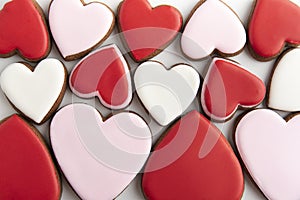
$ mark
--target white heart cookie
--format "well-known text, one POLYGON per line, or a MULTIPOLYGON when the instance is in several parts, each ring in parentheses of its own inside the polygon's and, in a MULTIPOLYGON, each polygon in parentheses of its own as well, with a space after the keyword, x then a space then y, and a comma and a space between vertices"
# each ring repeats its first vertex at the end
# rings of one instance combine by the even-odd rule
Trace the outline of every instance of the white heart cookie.
POLYGON ((59 60, 53 59, 45 59, 38 64, 35 68, 32 68, 28 65, 21 63, 14 63, 5 68, 1 75, 0 80, 1 87, 6 96, 13 106, 27 117, 39 124, 43 122, 50 117, 49 115, 56 110, 60 103, 66 87, 66 81, 67 73, 65 67, 59 60))
POLYGON ((293 117, 287 122, 283 119, 277 113, 267 109, 259 109, 251 112, 244 116, 239 123, 236 129, 235 138, 237 147, 241 157, 245 165, 253 179, 268 199, 285 200, 293 200, 300 199, 300 160, 299 156, 300 150, 300 116, 298 115, 293 117))
POLYGON ((59 164, 65 176, 76 192, 82 199, 95 200, 103 199, 106 200, 111 200, 117 197, 128 185, 140 171, 144 165, 151 151, 152 137, 150 129, 147 125, 140 117, 133 113, 125 112, 115 115, 104 121, 96 109, 90 106, 83 104, 72 104, 61 109, 54 117, 51 123, 50 130, 50 137, 53 150, 59 164))
POLYGON ((200 84, 200 78, 198 72, 189 65, 181 64, 175 66, 168 70, 159 62, 149 61, 148 62, 142 63, 135 72, 134 79, 137 93, 141 101, 154 119, 161 125, 166 126, 184 112, 196 97, 200 84))
POLYGON ((185 54, 189 57, 193 59, 202 59, 212 54, 216 50, 223 54, 228 55, 233 55, 237 53, 242 50, 246 43, 246 32, 244 27, 237 15, 229 8, 226 4, 219 0, 205 0, 207 1, 202 1, 197 5, 188 22, 182 35, 181 42, 182 49, 185 54))
POLYGON ((88 3, 90 4, 84 4, 82 0, 52 0, 49 10, 49 23, 52 35, 61 53, 66 60, 73 60, 82 57, 87 54, 96 46, 102 42, 111 32, 115 23, 114 15, 110 8, 103 4, 98 2, 88 3))
POLYGON ((276 66, 271 79, 268 103, 268 107, 275 109, 284 111, 293 112, 300 111, 300 77, 299 79, 300 71, 300 48, 286 52, 280 59, 276 66))

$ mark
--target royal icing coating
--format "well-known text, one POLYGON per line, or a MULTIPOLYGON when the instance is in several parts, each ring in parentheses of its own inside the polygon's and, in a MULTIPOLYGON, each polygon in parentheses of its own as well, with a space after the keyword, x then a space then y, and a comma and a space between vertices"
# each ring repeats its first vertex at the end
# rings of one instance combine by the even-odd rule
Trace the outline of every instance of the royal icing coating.
POLYGON ((181 46, 184 53, 189 57, 193 59, 202 59, 212 54, 216 50, 222 54, 231 55, 236 54, 243 49, 246 43, 246 32, 244 27, 237 15, 224 3, 218 0, 205 0, 207 1, 202 1, 197 5, 188 22, 182 35, 181 42, 181 46))
POLYGON ((177 65, 168 70, 159 62, 149 61, 141 64, 135 72, 134 79, 136 91, 142 103, 156 121, 161 125, 165 126, 182 114, 188 107, 196 97, 200 84, 200 77, 197 71, 188 65, 182 64, 177 65))
POLYGON ((267 109, 259 109, 251 112, 244 116, 237 126, 235 136, 236 144, 241 157, 251 176, 261 190, 268 199, 300 199, 300 193, 299 189, 300 185, 300 173, 298 169, 300 168, 299 156, 300 146, 300 137, 299 133, 300 129, 300 116, 298 115, 294 117, 287 122, 283 119, 277 113, 267 109))
POLYGON ((23 200, 27 199, 34 200, 60 200, 61 187, 59 178, 50 154, 40 135, 37 130, 32 127, 17 115, 13 115, 1 122, 0 127, 0 158, 1 162, 0 167, 0 199, 14 199, 23 200))
POLYGON ((2 10, 0 10, 0 57, 7 57, 12 55, 17 52, 21 56, 26 60, 35 61, 42 59, 47 56, 50 50, 51 43, 49 34, 45 20, 41 9, 36 1, 32 0, 14 0, 5 4, 2 10))
POLYGON ((83 104, 74 104, 62 108, 54 117, 50 126, 50 138, 53 150, 59 164, 65 176, 73 188, 82 199, 113 199, 122 192, 142 168, 150 153, 152 140, 150 130, 146 123, 138 116, 132 113, 122 113, 115 115, 104 121, 96 109, 90 106, 83 104))
POLYGON ((172 126, 155 147, 153 152, 149 158, 145 167, 145 172, 142 179, 142 185, 145 196, 149 199, 170 199, 174 200, 191 199, 227 199, 237 200, 242 198, 244 185, 241 167, 230 145, 220 131, 210 122, 206 118, 196 111, 192 111, 172 126))
POLYGON ((14 107, 27 117, 31 119, 37 123, 41 123, 45 121, 46 117, 53 108, 54 104, 59 104, 58 100, 61 95, 63 95, 66 85, 66 71, 64 66, 59 60, 53 59, 44 59, 34 68, 33 72, 26 64, 20 63, 14 63, 5 68, 1 75, 0 80, 1 87, 8 100, 12 103, 14 107))
POLYGON ((173 41, 180 30, 182 26, 182 17, 180 12, 175 8, 171 6, 167 5, 161 5, 153 9, 147 0, 125 0, 119 5, 118 16, 118 23, 120 31, 128 48, 133 59, 138 62, 145 61, 153 57, 158 54, 169 44, 173 41))
POLYGON ((49 11, 49 23, 51 31, 58 48, 65 60, 70 60, 82 57, 87 54, 95 47, 103 41, 111 32, 114 26, 115 21, 114 19, 114 15, 110 8, 103 4, 98 2, 88 3, 90 4, 85 4, 80 0, 53 0, 50 6, 49 11))
POLYGON ((288 0, 256 0, 256 4, 249 25, 249 39, 252 49, 258 58, 265 60, 269 60, 279 55, 284 48, 286 43, 293 46, 300 44, 300 26, 299 22, 300 18, 300 10, 299 6, 288 0))
POLYGON ((100 100, 102 104, 109 108, 116 109, 121 109, 129 105, 132 99, 132 90, 131 77, 128 64, 117 46, 113 44, 102 48, 94 52, 86 57, 76 65, 71 74, 69 83, 72 91, 77 95, 84 98, 89 98, 97 96, 100 100))
POLYGON ((283 57, 281 57, 275 68, 271 81, 269 95, 268 103, 268 107, 275 109, 284 111, 293 112, 300 111, 300 80, 298 76, 300 73, 299 65, 300 63, 300 49, 295 49, 285 53, 283 57))
POLYGON ((265 86, 262 80, 255 75, 246 70, 240 65, 234 62, 224 59, 218 58, 214 58, 212 62, 209 67, 209 70, 205 78, 202 88, 201 99, 201 103, 204 111, 207 115, 213 119, 218 121, 222 121, 227 120, 232 117, 238 108, 240 106, 244 108, 250 108, 254 107, 258 105, 263 101, 265 96, 266 90, 265 86))

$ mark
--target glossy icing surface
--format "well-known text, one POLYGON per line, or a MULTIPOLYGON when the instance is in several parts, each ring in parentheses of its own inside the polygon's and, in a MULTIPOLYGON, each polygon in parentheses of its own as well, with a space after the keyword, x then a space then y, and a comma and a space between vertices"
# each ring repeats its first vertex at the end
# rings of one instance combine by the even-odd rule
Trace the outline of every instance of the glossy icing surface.
POLYGON ((72 104, 63 108, 56 114, 51 123, 50 130, 50 138, 53 149, 58 162, 65 176, 79 196, 83 199, 113 199, 122 192, 142 168, 147 159, 151 149, 152 140, 150 130, 145 122, 138 116, 132 113, 122 113, 112 116, 104 122, 97 110, 90 106, 83 104, 72 104))
POLYGON ((220 52, 224 54, 235 54, 241 50, 242 50, 246 43, 246 31, 238 17, 228 6, 221 1, 217 0, 206 0, 196 6, 195 10, 191 17, 187 23, 181 39, 181 46, 184 53, 189 57, 193 59, 202 59, 212 54, 214 50, 218 50, 220 52))
POLYGON ((288 0, 257 0, 253 14, 249 24, 249 40, 252 48, 255 53, 260 57, 264 59, 271 59, 276 56, 282 51, 285 46, 285 42, 291 45, 300 45, 300 26, 299 22, 300 18, 300 10, 299 6, 288 0))
POLYGON ((49 23, 52 34, 57 45, 61 53, 65 59, 80 54, 83 56, 90 52, 92 49, 94 47, 108 36, 114 26, 114 15, 112 11, 105 5, 101 3, 96 3, 96 2, 83 5, 85 4, 80 0, 53 0, 50 6, 49 13, 49 23))
POLYGON ((120 109, 126 107, 130 102, 132 98, 132 94, 131 77, 128 64, 120 51, 116 45, 109 45, 98 50, 94 52, 86 57, 76 65, 72 72, 70 76, 70 86, 73 92, 79 96, 85 98, 89 98, 97 96, 103 104, 107 107, 115 109, 120 109))
POLYGON ((203 109, 207 115, 216 120, 220 121, 229 119, 236 111, 239 105, 244 108, 249 108, 254 107, 261 103, 265 97, 266 89, 264 83, 258 77, 246 70, 240 65, 231 61, 219 58, 214 58, 210 65, 209 70, 205 78, 202 90, 201 97, 201 102, 203 109))
POLYGON ((165 5, 161 5, 153 9, 147 0, 124 0, 119 7, 118 19, 119 23, 119 28, 129 49, 132 56, 137 62, 144 61, 151 58, 157 54, 162 50, 173 40, 180 30, 182 26, 182 17, 179 11, 175 8, 171 6, 165 5))
POLYGON ((16 51, 23 57, 28 60, 35 61, 39 60, 47 56, 50 48, 50 39, 48 31, 47 26, 43 18, 43 14, 40 9, 37 8, 38 4, 32 0, 16 0, 6 3, 1 11, 0 9, 0 56, 6 56, 14 54, 16 51))
POLYGON ((18 115, 13 115, 0 123, 0 158, 1 162, 0 167, 0 199, 37 200, 59 200, 61 191, 60 181, 50 154, 43 141, 40 139, 41 135, 22 119, 18 115))
POLYGON ((242 171, 239 163, 231 147, 222 134, 216 127, 197 111, 192 111, 172 126, 166 134, 156 146, 147 163, 145 169, 145 173, 142 180, 142 186, 147 199, 170 199, 174 200, 191 199, 224 199, 225 196, 228 199, 237 200, 241 198, 243 191, 244 184, 242 171))
POLYGON ((290 51, 289 51, 281 58, 276 67, 273 73, 270 86, 269 96, 268 103, 268 107, 275 109, 284 111, 293 112, 300 111, 300 81, 299 77, 300 71, 299 64, 300 66, 300 49, 295 49, 290 51))
POLYGON ((300 137, 299 133, 300 129, 300 116, 298 115, 294 117, 287 122, 283 119, 275 112, 265 109, 259 109, 251 112, 244 116, 237 126, 235 138, 238 150, 244 163, 253 179, 268 199, 300 199, 300 193, 299 189, 300 185, 300 173, 298 169, 300 168, 299 156, 300 146, 300 137))
POLYGON ((14 63, 6 67, 2 73, 0 77, 0 81, 1 87, 4 93, 10 102, 20 111, 25 115, 37 123, 41 123, 45 118, 50 111, 53 106, 57 101, 62 92, 65 87, 66 81, 66 73, 64 65, 58 60, 54 59, 45 59, 36 66, 33 71, 25 65, 21 63, 14 63))
POLYGON ((140 99, 153 118, 160 124, 164 126, 167 125, 183 113, 196 97, 200 84, 200 77, 197 71, 188 65, 182 64, 177 65, 168 70, 160 63, 152 61, 148 61, 141 64, 136 71, 134 76, 134 80, 137 93, 140 99))

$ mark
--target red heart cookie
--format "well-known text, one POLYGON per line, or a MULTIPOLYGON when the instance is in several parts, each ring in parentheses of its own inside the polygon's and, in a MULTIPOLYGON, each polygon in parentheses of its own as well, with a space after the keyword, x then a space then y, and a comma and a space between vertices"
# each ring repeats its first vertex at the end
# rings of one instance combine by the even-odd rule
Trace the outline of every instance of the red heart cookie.
POLYGON ((0 158, 1 162, 0 167, 0 199, 6 200, 10 199, 23 200, 56 200, 60 199, 61 189, 60 180, 54 165, 50 154, 48 151, 46 146, 37 130, 27 123, 17 115, 13 115, 0 123, 0 158))
POLYGON ((83 98, 89 98, 97 96, 100 100, 103 105, 109 108, 116 109, 121 109, 127 106, 131 102, 132 98, 132 91, 131 78, 127 62, 120 51, 116 45, 109 45, 94 52, 86 57, 76 65, 72 72, 70 76, 70 86, 72 91, 77 95, 83 98))
POLYGON ((170 199, 174 200, 193 199, 224 199, 236 200, 242 197, 244 185, 241 167, 230 145, 220 131, 210 122, 206 118, 196 111, 192 111, 180 120, 172 127, 168 131, 155 148, 146 165, 142 181, 143 190, 148 200, 157 199, 170 199))
POLYGON ((254 57, 259 60, 266 61, 270 60, 278 56, 283 50, 286 44, 293 46, 297 46, 300 45, 300 7, 289 0, 256 0, 256 4, 249 24, 249 39, 251 47, 252 53, 254 53, 254 57))
POLYGON ((161 51, 169 45, 176 36, 180 30, 182 26, 182 17, 179 11, 174 7, 165 5, 152 8, 147 0, 124 0, 120 5, 118 11, 119 14, 118 17, 119 28, 130 51, 130 53, 133 59, 138 62, 144 61, 149 59, 160 53, 161 51))
POLYGON ((49 54, 51 45, 50 38, 46 23, 44 18, 42 9, 41 9, 36 1, 32 0, 13 0, 5 5, 3 9, 0 12, 0 57, 8 57, 12 55, 17 52, 25 59, 31 61, 36 61, 40 60, 44 58, 49 54))
POLYGON ((214 58, 210 66, 202 87, 201 100, 202 105, 203 109, 208 116, 217 121, 225 121, 231 118, 238 108, 240 106, 244 108, 251 108, 256 106, 260 104, 263 100, 265 96, 266 90, 264 83, 258 77, 246 70, 240 65, 234 62, 227 60, 218 58, 214 58))

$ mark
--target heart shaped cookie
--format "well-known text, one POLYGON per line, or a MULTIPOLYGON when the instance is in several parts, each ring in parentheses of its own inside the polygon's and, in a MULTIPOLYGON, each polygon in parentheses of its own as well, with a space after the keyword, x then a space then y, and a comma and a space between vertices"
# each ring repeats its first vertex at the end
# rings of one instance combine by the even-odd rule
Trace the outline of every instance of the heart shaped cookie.
POLYGON ((38 130, 28 124, 21 118, 17 115, 13 115, 3 120, 0 125, 0 158, 1 162, 0 167, 0 199, 6 200, 11 199, 26 200, 24 199, 37 200, 59 200, 61 195, 61 188, 60 179, 50 154, 38 130))
POLYGON ((300 116, 298 115, 289 118, 287 122, 276 113, 270 110, 264 109, 255 110, 244 116, 238 124, 236 129, 235 136, 236 144, 241 157, 249 173, 257 185, 268 199, 300 199, 300 194, 299 188, 300 186, 300 162, 299 158, 300 146, 300 116))
POLYGON ((82 199, 114 199, 120 194, 140 171, 147 159, 150 153, 152 140, 150 130, 145 122, 138 116, 132 113, 120 113, 111 117, 104 121, 96 109, 90 106, 83 104, 74 104, 62 108, 54 117, 51 123, 50 130, 50 138, 53 150, 59 164, 65 176, 73 188, 82 199))
POLYGON ((145 172, 142 179, 142 185, 145 196, 149 199, 170 199, 174 200, 193 199, 222 199, 239 200, 242 196, 244 187, 243 176, 240 164, 231 147, 220 131, 209 121, 197 111, 192 111, 175 123, 159 141, 150 157, 145 167, 145 172))
POLYGON ((300 81, 298 76, 300 73, 299 65, 300 63, 300 49, 296 49, 292 50, 287 50, 282 56, 278 61, 277 61, 271 80, 267 106, 271 108, 284 111, 293 112, 300 111, 300 81))
POLYGON ((44 58, 49 54, 51 47, 50 37, 48 31, 47 24, 44 17, 43 11, 35 0, 14 0, 5 4, 2 10, 0 10, 0 28, 1 32, 0 37, 0 57, 8 57, 18 53, 20 56, 29 61, 36 61, 40 60, 44 58))
POLYGON ((188 107, 196 97, 200 84, 200 78, 198 72, 189 65, 181 64, 175 66, 168 70, 161 63, 153 61, 149 61, 141 64, 136 71, 134 76, 134 80, 138 96, 145 107, 156 121, 161 125, 165 126, 181 115, 188 107))
POLYGON ((165 48, 173 41, 180 30, 182 26, 182 17, 179 11, 175 8, 171 6, 165 5, 161 5, 153 9, 147 0, 125 0, 119 5, 118 14, 118 23, 119 29, 128 48, 131 56, 136 62, 140 62, 145 61, 153 57, 161 52, 165 48))
POLYGON ((59 60, 53 59, 46 59, 42 61, 34 68, 28 64, 20 63, 14 63, 5 68, 1 75, 0 80, 1 88, 8 99, 13 106, 24 115, 39 124, 44 123, 58 107, 63 97, 66 87, 67 72, 63 64, 59 60))
POLYGON ((120 51, 117 46, 113 44, 102 48, 94 52, 86 57, 76 65, 72 72, 70 76, 70 81, 69 81, 71 90, 77 95, 84 98, 89 98, 97 96, 100 100, 102 104, 109 108, 116 109, 121 109, 129 105, 132 99, 132 93, 131 76, 129 71, 129 67, 125 59, 120 51))
POLYGON ((227 60, 219 58, 214 58, 212 62, 209 67, 209 70, 205 78, 204 83, 202 89, 201 98, 201 102, 203 109, 208 116, 217 121, 225 121, 231 118, 237 110, 239 106, 243 108, 250 108, 254 107, 258 105, 263 101, 265 96, 266 90, 265 86, 262 80, 255 75, 246 70, 240 65, 234 62, 227 60))
POLYGON ((58 48, 64 59, 68 61, 80 58, 86 55, 100 44, 109 36, 113 29, 115 22, 114 15, 111 9, 104 4, 97 2, 86 4, 81 0, 52 0, 49 10, 49 23, 52 34, 58 48))
POLYGON ((256 0, 256 2, 252 16, 250 21, 248 30, 249 40, 251 51, 256 59, 263 61, 267 61, 272 59, 276 57, 281 54, 284 49, 286 45, 291 46, 296 46, 300 45, 300 26, 299 22, 300 18, 300 7, 289 0, 256 0))
POLYGON ((185 27, 181 40, 181 46, 184 54, 193 59, 202 59, 207 57, 215 52, 225 56, 230 56, 237 55, 244 47, 246 43, 246 32, 244 27, 237 15, 226 4, 219 0, 201 0, 196 6, 189 19, 185 27))

